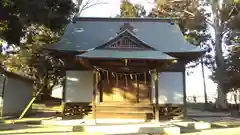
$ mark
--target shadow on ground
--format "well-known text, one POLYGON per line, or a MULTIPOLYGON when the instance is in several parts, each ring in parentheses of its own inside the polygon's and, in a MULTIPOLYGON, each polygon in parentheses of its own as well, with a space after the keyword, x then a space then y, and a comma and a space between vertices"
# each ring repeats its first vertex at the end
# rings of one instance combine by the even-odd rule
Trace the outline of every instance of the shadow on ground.
POLYGON ((23 124, 0 124, 0 134, 2 130, 3 131, 16 130, 20 130, 30 128, 36 128, 33 126, 31 126, 23 124))
POLYGON ((211 128, 207 129, 196 129, 193 127, 176 125, 176 126, 180 127, 181 134, 191 133, 195 133, 205 131, 219 129, 225 129, 236 128, 240 127, 240 125, 236 125, 222 126, 218 124, 211 124, 211 128))
POLYGON ((1 124, 0 127, 0 135, 8 135, 15 134, 13 135, 22 134, 42 134, 53 133, 51 134, 67 133, 72 132, 72 127, 65 127, 49 126, 34 125, 22 124, 1 124))

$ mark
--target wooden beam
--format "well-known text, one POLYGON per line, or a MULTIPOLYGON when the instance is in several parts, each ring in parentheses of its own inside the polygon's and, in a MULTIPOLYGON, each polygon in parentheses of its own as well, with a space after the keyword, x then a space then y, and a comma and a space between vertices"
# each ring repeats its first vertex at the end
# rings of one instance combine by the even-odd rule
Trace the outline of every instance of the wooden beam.
POLYGON ((125 68, 123 67, 127 68, 125 67, 134 68, 140 68, 138 67, 143 68, 153 69, 158 68, 163 66, 161 65, 156 65, 158 64, 152 65, 130 65, 130 64, 126 66, 127 65, 105 65, 99 64, 101 65, 96 65, 96 66, 104 68, 114 67, 115 68, 119 68, 117 67, 125 68))
MULTIPOLYGON (((145 67, 151 67, 155 68, 163 65, 165 62, 160 62, 154 61, 156 62, 128 62, 127 66, 132 67, 140 67, 138 66, 145 67)), ((121 66, 126 66, 124 62, 108 61, 90 61, 91 64, 98 66, 116 66, 114 67, 121 66)))
POLYGON ((88 59, 75 58, 80 62, 78 63, 85 67, 91 69, 93 68, 92 64, 90 63, 88 59))

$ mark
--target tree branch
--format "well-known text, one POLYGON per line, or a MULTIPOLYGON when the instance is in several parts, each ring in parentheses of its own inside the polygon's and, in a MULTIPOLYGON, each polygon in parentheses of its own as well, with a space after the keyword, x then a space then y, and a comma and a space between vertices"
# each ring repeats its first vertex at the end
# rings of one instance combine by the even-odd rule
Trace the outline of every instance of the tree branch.
POLYGON ((198 61, 194 62, 194 63, 187 66, 185 67, 188 68, 193 68, 199 65, 200 63, 200 61, 198 61))
POLYGON ((194 13, 193 13, 189 11, 186 10, 182 11, 192 16, 193 17, 195 17, 194 13))
POLYGON ((211 20, 207 19, 206 19, 206 23, 212 27, 213 29, 215 27, 212 21, 211 23, 211 20))
POLYGON ((107 4, 107 2, 103 2, 100 0, 95 1, 93 0, 89 0, 85 3, 84 3, 82 7, 80 8, 82 9, 79 9, 78 15, 81 15, 82 12, 87 9, 97 5, 103 4, 107 4))

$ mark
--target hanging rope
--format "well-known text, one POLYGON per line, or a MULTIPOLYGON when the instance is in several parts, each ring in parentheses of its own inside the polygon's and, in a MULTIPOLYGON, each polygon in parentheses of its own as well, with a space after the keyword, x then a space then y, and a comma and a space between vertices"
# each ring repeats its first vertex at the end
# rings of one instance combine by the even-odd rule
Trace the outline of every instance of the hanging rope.
POLYGON ((128 86, 127 79, 127 75, 125 73, 125 83, 126 89, 128 86))
POLYGON ((100 79, 99 72, 99 71, 97 71, 96 74, 96 83, 97 85, 100 79))
POLYGON ((101 80, 101 75, 100 71, 98 71, 99 81, 101 80))
POLYGON ((107 72, 106 70, 107 74, 107 79, 108 85, 110 83, 109 78, 108 70, 107 72))
POLYGON ((144 83, 147 84, 146 72, 145 74, 144 72, 144 83))
POLYGON ((133 81, 133 77, 132 74, 130 74, 130 77, 133 81))
MULTIPOLYGON (((117 75, 124 75, 127 73, 122 73, 114 72, 101 68, 94 66, 93 66, 96 70, 100 71, 107 72, 107 76, 108 74, 108 72, 110 72, 117 75)), ((145 72, 137 73, 128 73, 134 75, 139 75, 149 73, 151 74, 152 71, 154 71, 154 69, 150 70, 149 70, 145 72)), ((107 78, 108 78, 109 77, 107 77, 107 78)))
POLYGON ((135 75, 136 83, 137 84, 138 84, 138 80, 137 75, 135 75))
POLYGON ((125 86, 128 87, 128 81, 127 83, 128 79, 127 81, 127 76, 128 74, 133 81, 133 76, 135 76, 136 80, 137 83, 138 81, 137 75, 138 77, 138 75, 142 75, 143 73, 144 77, 144 83, 147 84, 147 74, 149 73, 151 77, 153 75, 151 74, 154 70, 154 69, 146 71, 147 72, 137 73, 124 73, 112 72, 105 69, 94 66, 93 66, 96 70, 100 72, 100 71, 105 72, 106 72, 107 80, 108 84, 110 84, 109 75, 110 72, 114 78, 115 76, 116 80, 116 84, 118 87, 119 81, 119 77, 121 78, 123 75, 125 78, 125 86))
POLYGON ((116 84, 118 87, 118 75, 116 75, 116 84))
POLYGON ((112 72, 112 76, 115 78, 114 72, 113 74, 112 72))

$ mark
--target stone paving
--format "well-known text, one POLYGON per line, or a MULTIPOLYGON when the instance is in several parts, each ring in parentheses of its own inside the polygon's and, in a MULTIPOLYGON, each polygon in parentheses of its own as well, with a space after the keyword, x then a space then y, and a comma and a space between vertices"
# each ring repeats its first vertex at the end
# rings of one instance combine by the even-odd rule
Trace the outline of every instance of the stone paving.
POLYGON ((231 117, 230 114, 231 113, 223 112, 225 113, 219 112, 212 112, 197 110, 192 109, 188 109, 188 116, 194 120, 198 121, 202 121, 210 123, 216 125, 224 127, 239 126, 240 126, 240 118, 231 117))
POLYGON ((187 112, 188 116, 193 117, 230 117, 230 113, 226 112, 212 112, 200 110, 194 109, 189 109, 188 107, 187 112))

